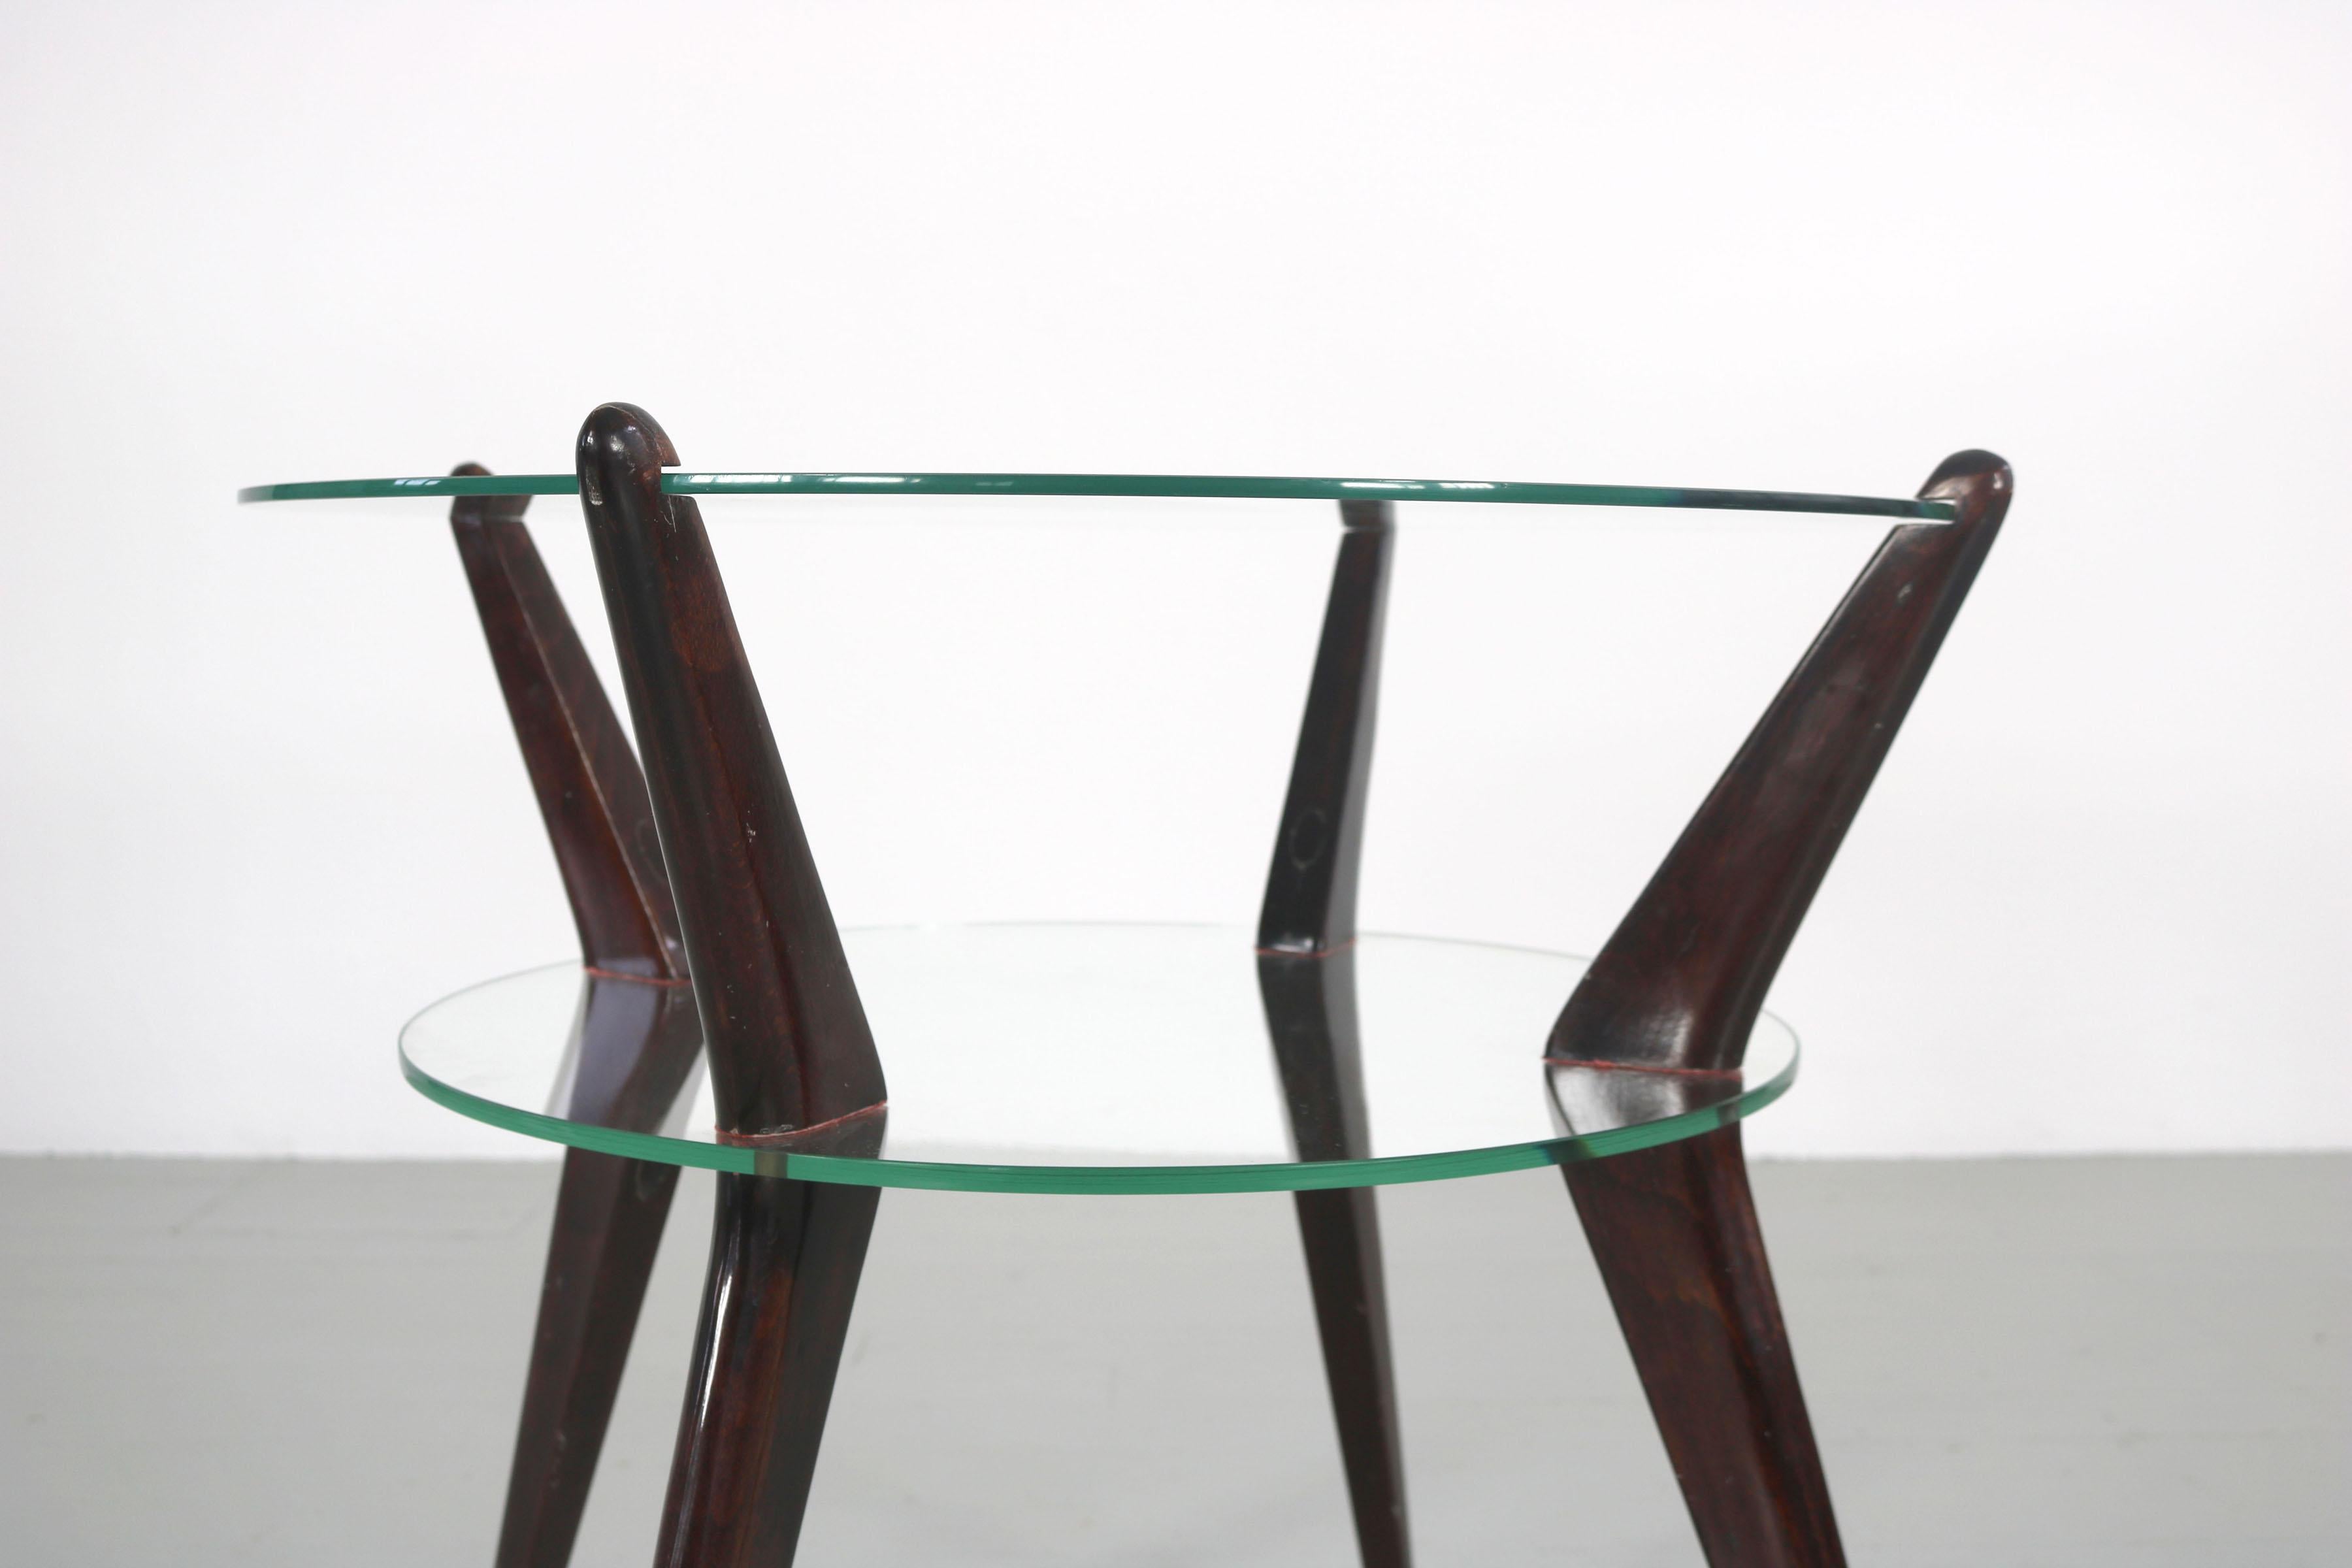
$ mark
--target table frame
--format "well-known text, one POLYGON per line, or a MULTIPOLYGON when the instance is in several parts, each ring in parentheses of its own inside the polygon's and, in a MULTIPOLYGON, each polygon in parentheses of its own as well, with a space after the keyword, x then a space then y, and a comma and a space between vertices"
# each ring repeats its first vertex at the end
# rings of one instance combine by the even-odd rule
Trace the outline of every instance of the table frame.
MULTIPOLYGON (((888 1108, 885 1078, 696 502, 663 489, 677 453, 642 409, 610 403, 590 415, 577 446, 578 487, 637 734, 635 754, 523 523, 527 495, 459 494, 450 521, 580 933, 588 984, 572 1113, 605 1125, 653 1131, 671 1110, 705 1038, 721 1136, 753 1147, 852 1156, 876 1149, 888 1108)), ((1736 1071, 1767 989, 2002 523, 2014 485, 2009 466, 1989 452, 1961 451, 1936 468, 1918 496, 1952 504, 1955 521, 1894 526, 1564 1006, 1542 1055, 1557 1072, 1627 1072, 1651 1095, 1736 1071)), ((1706 1556, 1715 1568, 1833 1568, 1844 1560, 1733 1123, 1694 1139, 1562 1167, 1706 1556)), ((668 1568, 789 1563, 794 1552, 879 1188, 720 1173, 707 1288, 656 1556, 668 1568)), ((1259 989, 1301 1159, 1361 1159, 1369 1150, 1354 997, 1355 896, 1375 723, 1382 619, 1397 519, 1389 500, 1340 501, 1342 534, 1257 931, 1259 989)), ((572 1148, 564 1162, 497 1560, 500 1568, 561 1568, 570 1557, 677 1175, 674 1167, 572 1148)), ((1412 1557, 1374 1194, 1363 1186, 1294 1193, 1360 1555, 1367 1568, 1408 1568, 1412 1557)))

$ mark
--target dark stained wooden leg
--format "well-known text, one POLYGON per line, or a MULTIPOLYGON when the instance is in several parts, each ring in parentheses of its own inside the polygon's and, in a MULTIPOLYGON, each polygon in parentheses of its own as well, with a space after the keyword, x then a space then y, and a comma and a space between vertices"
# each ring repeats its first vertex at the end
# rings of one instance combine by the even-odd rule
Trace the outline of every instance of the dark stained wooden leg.
MULTIPOLYGON (((451 524, 516 732, 574 914, 590 974, 568 1112, 582 1119, 640 1131, 656 1127, 680 1093, 699 1046, 679 937, 642 774, 522 520, 527 497, 463 498, 453 509, 451 524)), ((676 1168, 572 1150, 564 1162, 497 1558, 499 1568, 563 1568, 574 1542, 677 1180, 676 1168)))
POLYGON ((1411 1556, 1397 1404, 1394 1390, 1380 1234, 1373 1188, 1359 1187, 1297 1193, 1296 1205, 1361 1562, 1369 1568, 1407 1568, 1411 1556))
MULTIPOLYGON (((644 774, 523 521, 528 497, 462 497, 453 505, 451 524, 501 689, 580 933, 584 961, 593 969, 680 983, 687 975, 685 952, 644 774)), ((484 472, 469 463, 458 474, 484 472)))
POLYGON ((795 1139, 856 1117, 877 1123, 887 1101, 883 1070, 700 514, 693 500, 660 490, 662 469, 677 454, 652 417, 627 405, 605 405, 590 415, 576 449, 582 500, 700 1011, 720 1133, 746 1144, 795 1139))
POLYGON ((771 1568, 793 1560, 878 1196, 878 1190, 722 1173, 705 1299, 656 1559, 660 1568, 771 1568))
MULTIPOLYGON (((1261 916, 1257 963, 1260 989, 1298 1155, 1307 1161, 1361 1158, 1370 1152, 1357 1022, 1354 967, 1355 898, 1376 710, 1380 644, 1395 518, 1386 502, 1343 503, 1345 524, 1261 916)), ((1298 1192, 1296 1205, 1361 1560, 1367 1568, 1408 1568, 1411 1556, 1376 1200, 1371 1188, 1298 1192)))
POLYGON ((1841 1568, 1845 1561, 1749 1192, 1738 1122, 1699 1138, 1562 1169, 1599 1266, 1711 1568, 1841 1568))
POLYGON ((615 1399, 634 1330, 677 1184, 677 1168, 572 1149, 565 1156, 498 1554, 499 1568, 556 1568, 569 1559, 615 1399))
MULTIPOLYGON (((499 1568, 562 1568, 573 1546, 677 1182, 676 1167, 574 1150, 566 1152, 497 1559, 499 1568)), ((655 985, 634 978, 591 976, 574 1061, 568 1114, 609 1125, 657 1125, 660 1109, 675 1104, 694 1061, 700 1037, 691 994, 683 985, 655 985)))
MULTIPOLYGON (((662 429, 640 409, 608 404, 589 416, 576 449, 582 500, 677 901, 709 1061, 719 1137, 755 1148, 840 1152, 878 1146, 887 1110, 883 1070, 698 508, 661 491, 661 468, 678 460, 662 429)), ((656 1559, 665 1568, 785 1568, 794 1551, 878 1191, 730 1173, 720 1177, 708 1289, 656 1559)))
MULTIPOLYGON (((1377 1211, 1373 1188, 1302 1191, 1294 1195, 1361 1559, 1368 1568, 1406 1568, 1410 1559, 1402 1467, 1377 1211)), ((1370 1148, 1356 1014, 1353 948, 1318 957, 1260 953, 1259 980, 1297 1145, 1302 1159, 1360 1158, 1370 1148)))
POLYGON ((1256 944, 1261 952, 1311 954, 1338 951, 1355 941, 1356 901, 1374 733, 1388 576, 1395 536, 1394 507, 1384 501, 1341 502, 1342 534, 1261 911, 1256 944))
MULTIPOLYGON (((1736 1078, 1765 994, 2005 518, 2014 486, 2008 465, 1986 451, 1948 458, 1920 493, 1958 502, 1954 522, 1893 529, 1567 1002, 1546 1048, 1556 1103, 1566 1110, 1561 1075, 1590 1074, 1633 1096, 1693 1092, 1736 1078)), ((1597 1258, 1709 1563, 1717 1568, 1832 1568, 1844 1562, 1824 1479, 1769 1274, 1735 1123, 1696 1139, 1564 1168, 1568 1185, 1597 1258)))
POLYGON ((1737 1068, 1769 985, 2000 530, 2014 489, 2010 467, 1990 452, 1966 451, 1945 460, 1919 494, 1958 502, 1959 517, 1949 523, 1897 526, 1888 534, 1594 961, 1556 1022, 1547 1056, 1686 1070, 1737 1068))

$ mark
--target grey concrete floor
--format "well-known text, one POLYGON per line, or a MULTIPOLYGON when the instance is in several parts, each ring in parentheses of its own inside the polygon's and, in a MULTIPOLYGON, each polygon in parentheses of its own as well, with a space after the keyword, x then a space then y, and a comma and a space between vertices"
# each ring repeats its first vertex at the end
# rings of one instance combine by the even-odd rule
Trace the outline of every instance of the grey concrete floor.
MULTIPOLYGON (((2352 1156, 1762 1164, 1759 1197, 1852 1558, 1868 1564, 2347 1564, 2352 1546, 2352 1156)), ((0 1561, 29 1564, 487 1564, 493 1542, 552 1184, 551 1165, 0 1159, 0 1561)), ((1276 1564, 1345 1568, 1351 1544, 1287 1199, 1276 1196, 1107 1199, 886 1194, 800 1556, 814 1564, 1276 1564)), ((1383 1193, 1413 1525, 1423 1563, 1693 1564, 1700 1559, 1556 1174, 1531 1173, 1383 1193)), ((688 1352, 710 1194, 691 1173, 681 1192, 576 1562, 648 1562, 688 1352)))

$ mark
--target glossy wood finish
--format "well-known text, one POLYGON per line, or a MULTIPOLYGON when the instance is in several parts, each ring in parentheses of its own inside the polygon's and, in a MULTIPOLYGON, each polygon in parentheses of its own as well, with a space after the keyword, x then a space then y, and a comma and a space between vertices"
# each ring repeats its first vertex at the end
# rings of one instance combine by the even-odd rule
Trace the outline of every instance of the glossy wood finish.
MULTIPOLYGON (((678 458, 660 427, 640 409, 608 404, 589 416, 577 447, 581 495, 674 889, 707 1046, 720 1132, 748 1144, 842 1154, 877 1149, 887 1103, 883 1072, 698 510, 692 500, 662 494, 659 470, 678 458)), ((874 1190, 729 1175, 719 1177, 712 1256, 656 1562, 676 1568, 787 1564, 793 1552, 878 1194, 874 1190)))
POLYGON ((574 1544, 678 1176, 677 1167, 572 1149, 564 1159, 497 1553, 498 1568, 563 1568, 574 1544))
MULTIPOLYGON (((633 752, 523 521, 527 497, 460 498, 450 523, 581 937, 589 986, 573 1047, 571 1112, 635 1130, 656 1130, 678 1098, 699 1047, 678 930, 644 781, 633 752)), ((677 1176, 674 1167, 573 1150, 564 1161, 497 1557, 500 1568, 562 1568, 575 1539, 677 1176)))
MULTIPOLYGON (((1379 662, 1395 513, 1386 501, 1342 502, 1343 531, 1256 937, 1260 989, 1297 1147, 1302 1159, 1359 1159, 1370 1153, 1356 1002, 1354 955, 1356 891, 1376 714, 1379 662)), ((1296 1205, 1360 1554, 1366 1568, 1404 1568, 1411 1562, 1403 1477, 1375 1195, 1369 1187, 1297 1193, 1296 1205)))
POLYGON ((1959 503, 1956 522, 1898 526, 1891 531, 1595 961, 1554 1026, 1549 1056, 1685 1069, 1736 1068, 1775 973, 1997 535, 2012 491, 2009 467, 1992 454, 1969 450, 1945 460, 1919 493, 1959 503))
POLYGON ((678 460, 667 437, 643 411, 612 403, 592 413, 578 441, 582 498, 702 1015, 719 1127, 748 1142, 797 1135, 880 1111, 887 1097, 880 1063, 697 504, 660 492, 660 468, 678 460))
MULTIPOLYGON (((1958 521, 1894 529, 1740 750, 1563 1010, 1546 1049, 1556 1106, 1580 1093, 1702 1094, 1736 1072, 1769 984, 2002 522, 2014 485, 2006 463, 1974 450, 1947 459, 1919 493, 1958 502, 1958 521)), ((1563 1169, 1706 1552, 1713 1568, 1839 1568, 1844 1557, 1760 1237, 1736 1124, 1702 1138, 1563 1169)))
MULTIPOLYGON (((646 786, 625 728, 612 707, 523 521, 529 497, 466 497, 452 504, 451 527, 486 635, 491 657, 591 966, 612 973, 677 981, 687 978, 684 949, 646 786)), ((458 474, 486 473, 469 463, 458 474)))
POLYGON ((1703 1137, 1565 1168, 1569 1187, 1637 1368, 1708 1563, 1715 1568, 1832 1568, 1844 1563, 1826 1484, 1774 1289, 1747 1178, 1738 1122, 1703 1137))
POLYGON ((709 1273, 656 1560, 664 1568, 719 1564, 777 1568, 793 1561, 880 1190, 720 1173, 709 1273))

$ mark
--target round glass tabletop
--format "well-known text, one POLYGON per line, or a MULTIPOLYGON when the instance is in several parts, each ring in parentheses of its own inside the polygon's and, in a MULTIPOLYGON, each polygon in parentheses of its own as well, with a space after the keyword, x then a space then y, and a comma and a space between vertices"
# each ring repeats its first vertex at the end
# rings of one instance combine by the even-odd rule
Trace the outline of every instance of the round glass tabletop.
MULTIPOLYGON (((1957 506, 1948 500, 1737 489, 1475 480, 1204 476, 959 473, 721 472, 678 470, 663 474, 662 489, 671 495, 874 495, 1133 497, 1343 500, 1383 500, 1467 503, 1746 510, 1876 516, 1927 521, 1951 521, 1957 506)), ((240 503, 341 499, 577 494, 577 479, 567 474, 456 475, 313 481, 248 487, 237 492, 240 503)))
POLYGON ((844 939, 889 1083, 879 1152, 870 1156, 801 1153, 720 1142, 698 1049, 678 1087, 622 1116, 614 1092, 663 1007, 679 1009, 691 1036, 691 993, 557 964, 488 982, 435 1003, 402 1032, 403 1071, 426 1097, 480 1121, 554 1142, 646 1161, 847 1184, 1036 1193, 1192 1193, 1359 1186, 1454 1177, 1602 1157, 1705 1133, 1772 1102, 1794 1081, 1799 1050, 1793 1032, 1769 1014, 1757 1025, 1741 1074, 1665 1073, 1545 1060, 1542 1047, 1586 961, 1536 950, 1375 934, 1326 957, 1258 956, 1245 930, 1203 926, 1042 924, 849 930, 844 939))

